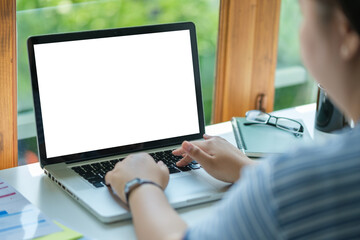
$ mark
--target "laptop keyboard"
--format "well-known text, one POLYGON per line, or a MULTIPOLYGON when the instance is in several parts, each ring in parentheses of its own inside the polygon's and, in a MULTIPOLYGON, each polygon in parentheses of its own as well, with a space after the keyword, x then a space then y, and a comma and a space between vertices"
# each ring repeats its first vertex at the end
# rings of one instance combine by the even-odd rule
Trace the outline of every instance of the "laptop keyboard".
MULTIPOLYGON (((108 161, 94 163, 80 166, 72 167, 72 169, 94 186, 98 188, 106 186, 104 178, 107 172, 113 169, 116 163, 123 160, 123 158, 119 159, 116 159, 108 161)), ((189 171, 199 169, 200 165, 195 161, 192 162, 188 165, 184 167, 180 167, 176 166, 176 162, 183 158, 180 156, 174 156, 171 149, 166 151, 162 151, 154 153, 149 153, 154 159, 157 162, 161 160, 166 164, 169 170, 170 174, 189 171)))

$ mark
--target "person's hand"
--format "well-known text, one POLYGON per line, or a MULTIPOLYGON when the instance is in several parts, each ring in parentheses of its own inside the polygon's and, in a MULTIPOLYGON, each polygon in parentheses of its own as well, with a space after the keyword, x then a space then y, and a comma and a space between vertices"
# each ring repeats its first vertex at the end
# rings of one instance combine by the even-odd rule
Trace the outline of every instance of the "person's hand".
POLYGON ((205 134, 204 137, 205 141, 196 141, 191 143, 186 141, 183 142, 181 147, 173 151, 173 154, 184 158, 177 162, 177 166, 184 166, 195 160, 211 175, 216 178, 223 181, 232 183, 239 179, 241 168, 246 165, 252 164, 255 162, 246 156, 237 148, 222 138, 209 136, 205 134))
POLYGON ((157 164, 154 160, 149 154, 143 153, 136 154, 130 155, 122 161, 117 163, 114 168, 114 169, 108 172, 105 177, 106 184, 110 185, 122 201, 126 202, 124 192, 125 184, 135 178, 139 178, 152 181, 160 185, 164 190, 168 184, 169 178, 169 171, 167 167, 164 163, 160 161, 157 164))

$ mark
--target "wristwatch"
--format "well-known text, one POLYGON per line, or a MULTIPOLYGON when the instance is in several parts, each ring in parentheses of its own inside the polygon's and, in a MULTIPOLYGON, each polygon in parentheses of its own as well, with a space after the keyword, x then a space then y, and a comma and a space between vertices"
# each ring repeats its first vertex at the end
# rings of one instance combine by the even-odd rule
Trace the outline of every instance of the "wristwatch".
POLYGON ((158 187, 162 190, 163 190, 161 186, 158 184, 152 181, 142 179, 138 178, 134 178, 136 179, 130 180, 130 181, 126 183, 124 190, 125 195, 126 199, 126 203, 129 204, 129 197, 131 192, 140 186, 144 184, 152 184, 158 187))

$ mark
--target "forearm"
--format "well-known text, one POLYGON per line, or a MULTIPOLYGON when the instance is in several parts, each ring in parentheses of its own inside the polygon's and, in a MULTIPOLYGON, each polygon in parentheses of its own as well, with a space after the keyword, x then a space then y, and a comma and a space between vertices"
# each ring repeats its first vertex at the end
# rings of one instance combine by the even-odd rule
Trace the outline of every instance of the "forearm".
POLYGON ((139 239, 181 239, 187 227, 187 225, 170 205, 163 191, 154 185, 146 184, 134 190, 131 194, 129 200, 133 218, 136 234, 139 239))

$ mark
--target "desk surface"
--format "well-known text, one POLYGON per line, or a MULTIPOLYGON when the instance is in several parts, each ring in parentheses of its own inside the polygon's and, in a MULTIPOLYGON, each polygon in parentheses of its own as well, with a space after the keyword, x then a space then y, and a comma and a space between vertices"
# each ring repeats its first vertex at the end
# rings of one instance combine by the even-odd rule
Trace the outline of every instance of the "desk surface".
MULTIPOLYGON (((60 222, 92 239, 136 239, 135 234, 131 220, 122 221, 110 224, 103 224, 90 213, 64 192, 47 177, 43 173, 38 163, 36 163, 0 171, 0 178, 4 179, 7 183, 11 185, 27 198, 32 203, 38 207, 43 213, 52 219, 60 222)), ((275 112, 274 115, 279 116, 302 119, 309 131, 311 136, 317 138, 327 138, 324 134, 314 130, 314 124, 315 104, 310 104, 299 107, 275 112)), ((177 210, 183 219, 190 225, 207 215, 214 206, 215 202, 202 204, 177 210)), ((223 137, 236 146, 230 122, 226 122, 205 127, 206 133, 212 135, 218 135, 223 137)))

